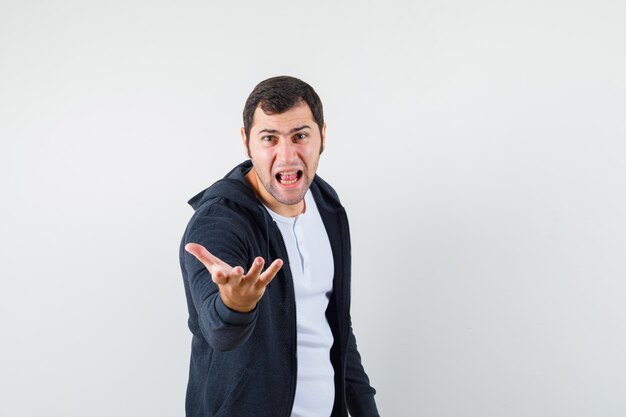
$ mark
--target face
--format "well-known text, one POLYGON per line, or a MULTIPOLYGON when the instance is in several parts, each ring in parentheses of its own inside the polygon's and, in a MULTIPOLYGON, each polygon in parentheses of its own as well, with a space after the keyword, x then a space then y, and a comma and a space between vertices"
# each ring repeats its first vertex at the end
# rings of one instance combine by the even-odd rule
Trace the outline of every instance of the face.
MULTIPOLYGON (((254 165, 247 178, 259 198, 274 212, 287 217, 292 217, 302 213, 304 206, 303 198, 315 175, 321 151, 324 145, 326 124, 320 131, 307 104, 301 102, 284 113, 268 115, 259 107, 255 110, 247 151, 254 165)), ((242 127, 241 133, 244 146, 246 146, 245 132, 242 127)))

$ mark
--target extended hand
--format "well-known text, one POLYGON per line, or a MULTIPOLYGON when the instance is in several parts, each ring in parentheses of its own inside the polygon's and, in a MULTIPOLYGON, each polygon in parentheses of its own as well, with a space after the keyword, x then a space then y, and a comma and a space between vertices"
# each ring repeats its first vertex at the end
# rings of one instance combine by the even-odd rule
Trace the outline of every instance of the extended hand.
POLYGON ((203 246, 193 243, 188 243, 184 249, 195 256, 207 269, 210 273, 214 282, 218 285, 220 296, 225 305, 231 309, 240 312, 247 312, 252 311, 265 292, 265 288, 272 280, 283 265, 282 259, 277 259, 262 273, 265 260, 261 257, 257 257, 246 274, 241 266, 232 267, 211 253, 203 246))

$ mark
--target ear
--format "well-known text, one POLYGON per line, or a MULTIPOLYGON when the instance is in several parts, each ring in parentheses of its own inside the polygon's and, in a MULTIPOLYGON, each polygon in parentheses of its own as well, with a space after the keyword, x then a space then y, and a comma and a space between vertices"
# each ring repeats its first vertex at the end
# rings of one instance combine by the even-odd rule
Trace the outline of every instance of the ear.
POLYGON ((321 143, 320 154, 324 151, 325 147, 326 133, 326 123, 324 123, 321 133, 321 143))
POLYGON ((240 132, 242 140, 243 148, 244 146, 244 151, 247 157, 250 158, 251 158, 249 150, 249 147, 246 139, 246 135, 245 128, 243 127, 241 127, 240 132))

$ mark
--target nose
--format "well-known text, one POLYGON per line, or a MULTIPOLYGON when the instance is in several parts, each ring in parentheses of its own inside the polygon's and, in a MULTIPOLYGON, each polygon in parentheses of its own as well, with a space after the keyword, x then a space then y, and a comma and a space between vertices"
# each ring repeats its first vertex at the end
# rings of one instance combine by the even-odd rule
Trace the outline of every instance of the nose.
POLYGON ((283 163, 288 165, 296 161, 297 159, 296 145, 292 141, 287 139, 284 139, 279 141, 277 152, 277 159, 283 163))

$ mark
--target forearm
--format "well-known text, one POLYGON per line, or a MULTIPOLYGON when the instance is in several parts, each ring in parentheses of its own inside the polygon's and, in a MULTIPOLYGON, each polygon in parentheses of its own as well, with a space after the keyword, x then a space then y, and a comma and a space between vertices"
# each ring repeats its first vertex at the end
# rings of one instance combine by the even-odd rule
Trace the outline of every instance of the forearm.
POLYGON ((208 297, 198 310, 198 322, 201 331, 208 343, 215 349, 221 351, 226 351, 234 349, 247 341, 254 329, 257 316, 257 308, 247 313, 240 313, 230 309, 222 302, 218 292, 216 292, 208 297))
MULTIPOLYGON (((218 287, 213 280, 209 270, 191 254, 184 250, 184 246, 192 239, 201 241, 213 249, 220 249, 209 241, 193 236, 184 240, 181 246, 181 263, 188 290, 187 295, 190 311, 194 311, 197 315, 197 325, 207 343, 215 349, 221 351, 225 351, 234 349, 247 341, 255 326, 257 314, 256 308, 247 313, 240 313, 228 308, 221 299, 218 287)), ((234 261, 239 261, 231 254, 222 250, 220 253, 228 255, 234 261)))
POLYGON ((361 357, 358 351, 355 338, 351 328, 348 344, 346 375, 346 400, 350 414, 354 417, 378 417, 379 415, 374 397, 376 390, 370 385, 370 381, 362 365, 361 357))

